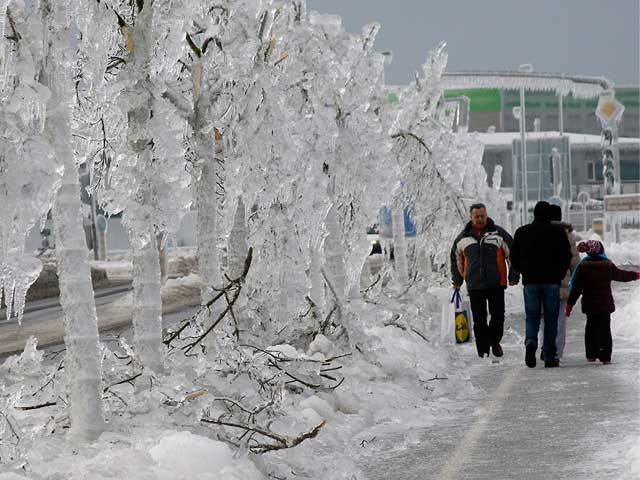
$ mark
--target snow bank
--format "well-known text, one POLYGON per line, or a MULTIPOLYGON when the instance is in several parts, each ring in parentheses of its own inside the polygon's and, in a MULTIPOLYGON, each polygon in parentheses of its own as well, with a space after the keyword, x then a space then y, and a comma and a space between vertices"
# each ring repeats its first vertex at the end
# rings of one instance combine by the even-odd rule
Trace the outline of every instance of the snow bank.
POLYGON ((640 266, 640 240, 636 241, 627 241, 617 244, 611 244, 605 243, 605 251, 608 257, 617 265, 624 268, 624 265, 631 265, 640 266))
POLYGON ((235 460, 232 451, 228 445, 218 441, 184 431, 182 432, 169 432, 163 436, 157 444, 149 450, 150 457, 157 463, 159 470, 158 480, 170 480, 178 478, 192 478, 200 480, 229 480, 234 479, 241 480, 260 480, 264 478, 252 462, 245 458, 235 460))
MULTIPOLYGON (((84 479, 99 480, 172 480, 187 478, 197 480, 264 480, 264 476, 247 456, 234 457, 232 450, 224 443, 185 431, 171 431, 157 432, 150 427, 128 435, 109 433, 104 434, 96 443, 79 448, 71 449, 64 441, 46 440, 37 445, 28 455, 30 472, 35 478, 64 478, 68 480, 84 479)), ((14 473, 0 474, 0 480, 30 480, 14 473)))
POLYGON ((614 337, 623 338, 636 342, 640 341, 640 282, 631 282, 614 291, 614 299, 616 306, 616 310, 612 315, 611 329, 614 337))

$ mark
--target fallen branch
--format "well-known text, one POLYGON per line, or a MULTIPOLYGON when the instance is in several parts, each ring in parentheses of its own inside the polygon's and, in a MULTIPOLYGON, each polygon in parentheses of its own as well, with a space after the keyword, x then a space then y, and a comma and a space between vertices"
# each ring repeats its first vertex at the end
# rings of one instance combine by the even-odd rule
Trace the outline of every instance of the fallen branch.
POLYGON ((281 367, 275 362, 269 359, 269 364, 277 369, 281 371, 295 382, 301 383, 303 385, 313 389, 317 389, 321 387, 321 384, 316 384, 310 383, 299 378, 289 372, 281 367))
POLYGON ((335 360, 349 356, 350 356, 354 353, 350 352, 348 353, 342 354, 337 356, 331 357, 327 359, 326 359, 324 363, 329 363, 335 360))
POLYGON ((421 332, 414 327, 410 325, 403 324, 396 321, 398 319, 394 318, 388 321, 383 324, 385 326, 393 326, 398 328, 404 331, 410 331, 416 334, 420 337, 427 342, 431 341, 421 332))
POLYGON ((436 374, 435 376, 429 379, 424 381, 425 382, 427 382, 435 380, 448 380, 448 377, 440 377, 436 374))
POLYGON ((26 411, 27 410, 33 410, 47 407, 57 405, 57 402, 46 402, 41 404, 30 406, 16 406, 13 408, 20 410, 26 411))
POLYGON ((316 437, 320 430, 325 425, 326 421, 323 421, 312 429, 294 438, 290 438, 253 423, 248 423, 229 421, 220 419, 202 418, 201 421, 205 423, 213 424, 242 429, 248 432, 253 432, 275 441, 275 444, 263 443, 249 446, 249 450, 253 453, 260 454, 272 451, 296 447, 305 440, 316 437))
POLYGON ((112 387, 122 384, 131 382, 142 375, 142 372, 139 373, 133 376, 120 381, 114 383, 108 386, 103 388, 103 393, 105 393, 112 387))

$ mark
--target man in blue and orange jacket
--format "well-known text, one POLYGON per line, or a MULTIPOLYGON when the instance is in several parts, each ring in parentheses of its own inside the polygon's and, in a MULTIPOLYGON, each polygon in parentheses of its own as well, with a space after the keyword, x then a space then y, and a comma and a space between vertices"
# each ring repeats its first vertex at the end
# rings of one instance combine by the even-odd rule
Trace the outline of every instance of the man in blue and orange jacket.
POLYGON ((489 356, 490 347, 495 357, 502 357, 503 351, 500 342, 503 336, 504 322, 504 292, 508 284, 515 285, 519 282, 519 273, 510 266, 509 260, 512 238, 505 230, 488 217, 485 205, 477 202, 470 207, 471 219, 454 241, 450 255, 452 280, 454 288, 460 288, 466 281, 474 325, 474 332, 477 350, 480 357, 489 356), (487 325, 487 305, 491 318, 487 325))

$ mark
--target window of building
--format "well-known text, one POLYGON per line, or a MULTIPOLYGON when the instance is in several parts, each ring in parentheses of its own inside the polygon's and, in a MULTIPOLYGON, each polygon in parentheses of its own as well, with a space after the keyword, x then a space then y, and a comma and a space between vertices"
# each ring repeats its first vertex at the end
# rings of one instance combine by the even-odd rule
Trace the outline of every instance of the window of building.
POLYGON ((633 181, 635 182, 640 181, 640 162, 637 160, 625 160, 621 159, 620 164, 620 172, 622 181, 633 181))
POLYGON ((598 160, 594 162, 594 175, 595 173, 594 181, 602 181, 604 180, 603 171, 603 164, 601 160, 598 160))
POLYGON ((595 162, 591 161, 589 163, 588 161, 586 165, 587 169, 587 180, 591 181, 595 181, 595 174, 594 163, 595 162))

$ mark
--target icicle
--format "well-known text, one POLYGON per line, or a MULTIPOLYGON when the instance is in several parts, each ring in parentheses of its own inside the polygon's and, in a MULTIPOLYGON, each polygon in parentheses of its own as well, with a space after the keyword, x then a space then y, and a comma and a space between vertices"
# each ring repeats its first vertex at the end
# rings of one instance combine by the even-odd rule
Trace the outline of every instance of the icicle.
POLYGON ((0 302, 2 298, 2 290, 4 290, 5 301, 6 305, 6 317, 8 321, 15 314, 20 325, 23 315, 27 291, 30 287, 38 278, 42 269, 42 263, 36 258, 26 255, 21 255, 17 256, 9 256, 4 259, 0 268, 0 302))
POLYGON ((498 191, 500 190, 502 178, 502 166, 497 164, 494 168, 494 172, 492 178, 492 185, 495 190, 498 191))
POLYGON ((5 35, 6 13, 9 1, 10 0, 0 0, 0 70, 0 78, 2 79, 2 83, 0 83, 0 92, 4 90, 6 79, 5 73, 8 69, 5 52, 5 44, 6 42, 5 35))
POLYGON ((405 234, 404 215, 402 207, 398 206, 392 207, 392 227, 394 246, 395 279, 398 286, 405 286, 408 282, 409 275, 408 274, 407 249, 405 234))
MULTIPOLYGON (((289 275, 287 256, 286 249, 287 251, 287 239, 283 235, 283 242, 282 257, 280 263, 280 268, 278 281, 279 287, 279 291, 276 318, 279 325, 286 325, 288 318, 288 298, 289 294, 288 289, 288 273, 289 275)), ((281 232, 285 235, 286 235, 286 232, 281 232)))
POLYGON ((324 307, 324 283, 321 272, 321 243, 319 239, 311 246, 311 260, 309 268, 310 270, 310 277, 311 285, 309 294, 311 299, 316 306, 318 312, 322 312, 324 307))

